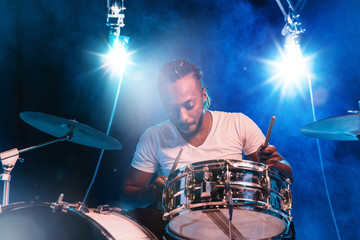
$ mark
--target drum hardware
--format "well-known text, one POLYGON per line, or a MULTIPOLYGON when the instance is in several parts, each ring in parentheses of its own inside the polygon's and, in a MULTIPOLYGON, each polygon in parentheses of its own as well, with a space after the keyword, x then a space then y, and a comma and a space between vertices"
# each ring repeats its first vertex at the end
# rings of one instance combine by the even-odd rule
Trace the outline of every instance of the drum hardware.
POLYGON ((77 201, 75 205, 75 206, 72 207, 72 209, 76 209, 74 210, 84 213, 89 213, 89 210, 86 204, 82 202, 78 201, 77 201))
MULTIPOLYGON (((39 130, 56 137, 56 139, 37 145, 20 150, 16 148, 0 153, 0 159, 4 173, 0 174, 0 180, 4 181, 3 196, 2 205, 5 206, 9 204, 9 197, 11 176, 10 174, 18 160, 23 163, 23 158, 19 158, 19 154, 61 141, 69 141, 91 147, 110 150, 121 149, 122 147, 121 143, 113 138, 86 125, 79 123, 74 120, 69 120, 47 114, 35 112, 23 112, 19 115, 25 122, 39 130)), ((62 201, 62 198, 57 200, 62 201)))
POLYGON ((168 213, 164 213, 163 218, 164 221, 167 221, 171 215, 174 215, 182 211, 187 209, 186 205, 184 204, 182 205, 174 211, 168 213))
MULTIPOLYGON (((187 185, 186 185, 184 189, 184 193, 186 202, 186 208, 188 208, 190 203, 189 199, 193 199, 196 197, 193 194, 193 190, 195 187, 194 183, 195 183, 194 179, 195 179, 192 173, 192 171, 190 167, 187 167, 186 170, 186 176, 187 182, 191 183, 187 185)), ((176 193, 175 194, 176 196, 176 193)))
POLYGON ((203 181, 201 184, 201 194, 200 198, 203 200, 208 200, 211 198, 211 194, 213 187, 214 184, 211 181, 212 175, 210 171, 209 173, 209 169, 208 167, 204 167, 203 169, 204 173, 203 181))
POLYGON ((292 196, 290 188, 291 182, 290 184, 290 179, 286 179, 287 184, 288 183, 287 187, 284 191, 284 201, 282 202, 282 206, 281 206, 283 210, 288 212, 289 217, 288 218, 289 221, 292 221, 291 211, 292 207, 292 196))
POLYGON ((360 101, 358 101, 359 110, 348 110, 348 113, 360 114, 360 101))
MULTIPOLYGON (((53 140, 37 145, 20 150, 16 148, 0 153, 0 157, 4 173, 0 175, 1 176, 1 180, 4 181, 3 198, 3 203, 2 201, 3 206, 9 205, 9 201, 10 183, 11 178, 10 174, 14 167, 19 157, 19 154, 25 152, 45 146, 57 142, 71 139, 73 129, 71 129, 66 135, 58 139, 53 140)), ((22 158, 22 162, 24 161, 22 158)))
POLYGON ((71 209, 75 211, 85 213, 89 213, 89 210, 87 206, 83 203, 79 201, 78 200, 75 204, 71 204, 67 202, 63 202, 64 195, 62 192, 59 196, 57 201, 55 202, 50 203, 50 208, 52 209, 52 213, 55 213, 59 208, 62 212, 66 213, 71 209))
MULTIPOLYGON (((229 164, 226 164, 225 184, 225 189, 224 187, 226 197, 227 199, 229 215, 228 223, 229 221, 228 228, 228 236, 230 240, 234 239, 232 237, 233 228, 232 224, 233 208, 234 204, 233 203, 233 197, 232 199, 233 193, 230 187, 231 177, 231 173, 229 170, 229 165, 230 165, 228 160, 225 161, 229 164)), ((223 215, 222 212, 221 215, 223 215)), ((241 234, 240 236, 242 236, 241 234)))
POLYGON ((51 203, 50 208, 51 208, 53 213, 55 213, 59 206, 61 206, 62 207, 64 203, 63 202, 64 195, 62 192, 59 196, 57 201, 53 203, 51 203))
POLYGON ((97 207, 94 211, 98 213, 102 213, 104 211, 109 211, 110 210, 110 206, 108 205, 101 205, 97 207))
POLYGON ((121 212, 124 211, 120 208, 116 207, 110 207, 110 205, 101 205, 97 207, 94 211, 94 212, 99 213, 105 213, 105 212, 107 213, 111 211, 117 212, 121 212))
POLYGON ((265 180, 266 178, 265 185, 266 202, 266 205, 265 205, 269 210, 271 206, 270 202, 271 188, 270 176, 269 178, 268 171, 269 169, 267 165, 265 167, 265 180))
POLYGON ((4 173, 0 175, 1 180, 4 181, 3 194, 3 198, 2 205, 5 206, 9 204, 9 200, 10 184, 11 176, 10 174, 15 165, 19 155, 19 152, 17 148, 0 153, 0 157, 4 173))

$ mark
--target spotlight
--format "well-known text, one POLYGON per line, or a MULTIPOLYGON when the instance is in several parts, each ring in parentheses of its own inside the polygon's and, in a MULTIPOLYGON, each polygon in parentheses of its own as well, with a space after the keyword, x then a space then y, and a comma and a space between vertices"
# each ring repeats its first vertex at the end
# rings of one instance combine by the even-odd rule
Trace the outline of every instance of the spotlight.
POLYGON ((112 46, 110 46, 110 50, 106 57, 106 65, 110 67, 113 73, 118 74, 122 74, 124 71, 126 64, 129 63, 130 59, 130 55, 127 51, 128 46, 130 38, 129 37, 120 35, 121 36, 114 36, 114 39, 111 39, 112 36, 110 34, 110 42, 112 42, 112 46))
POLYGON ((308 74, 307 64, 307 60, 303 57, 301 52, 300 45, 291 37, 289 37, 286 44, 284 45, 284 49, 282 53, 282 58, 278 66, 277 65, 277 70, 279 74, 280 79, 286 88, 293 86, 301 87, 302 80, 304 80, 308 74))
POLYGON ((275 60, 261 59, 261 61, 268 65, 271 73, 271 77, 265 81, 267 83, 271 83, 275 85, 274 91, 281 90, 281 97, 295 97, 298 93, 302 94, 302 90, 308 78, 311 74, 308 68, 310 57, 303 57, 300 46, 296 40, 292 35, 288 35, 286 39, 284 47, 282 49, 278 44, 279 57, 275 60))

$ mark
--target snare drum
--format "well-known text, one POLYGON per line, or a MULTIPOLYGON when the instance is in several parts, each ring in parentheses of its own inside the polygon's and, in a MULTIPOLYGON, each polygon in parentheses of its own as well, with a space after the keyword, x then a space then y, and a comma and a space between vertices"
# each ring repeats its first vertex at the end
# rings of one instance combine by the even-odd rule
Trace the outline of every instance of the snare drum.
POLYGON ((190 239, 229 239, 230 233, 229 218, 232 213, 232 238, 239 239, 269 239, 273 237, 281 237, 288 229, 291 219, 291 211, 292 203, 290 187, 290 180, 284 178, 275 170, 264 164, 243 160, 211 160, 192 164, 177 170, 171 175, 165 185, 163 197, 163 218, 168 222, 167 229, 174 237, 190 239))
POLYGON ((31 203, 16 203, 5 206, 1 209, 0 218, 0 235, 2 240, 28 240, 71 239, 84 239, 88 240, 115 239, 157 239, 151 232, 123 214, 120 209, 100 207, 96 209, 87 208, 80 205, 62 203, 61 205, 50 203, 31 203))

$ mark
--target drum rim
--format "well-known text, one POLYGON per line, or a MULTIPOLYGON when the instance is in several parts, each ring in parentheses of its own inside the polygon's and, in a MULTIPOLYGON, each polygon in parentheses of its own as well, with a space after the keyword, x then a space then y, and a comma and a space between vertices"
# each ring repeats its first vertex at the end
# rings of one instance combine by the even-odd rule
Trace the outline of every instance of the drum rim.
MULTIPOLYGON (((244 205, 240 205, 242 206, 234 206, 234 211, 236 210, 253 211, 262 213, 273 216, 274 217, 280 220, 284 223, 285 227, 285 229, 279 234, 275 236, 270 237, 273 238, 280 238, 286 235, 287 231, 288 232, 291 220, 290 220, 288 215, 282 213, 282 212, 276 214, 280 214, 282 216, 277 216, 273 214, 274 212, 266 208, 266 206, 265 205, 263 209, 256 206, 244 205), (268 213, 265 211, 269 211, 268 213)), ((188 237, 173 231, 169 228, 169 225, 172 219, 179 217, 181 215, 189 213, 194 211, 205 210, 211 210, 209 209, 204 209, 199 206, 199 207, 194 210, 195 209, 185 209, 176 213, 172 216, 169 215, 166 226, 166 231, 173 237, 177 238, 188 239, 188 237)), ((211 208, 211 209, 212 210, 216 210, 227 209, 229 208, 225 205, 222 205, 216 208, 211 208)), ((280 212, 278 210, 274 209, 276 212, 280 212)), ((221 202, 217 202, 215 203, 219 203, 221 202)))
MULTIPOLYGON (((272 206, 268 207, 263 204, 257 204, 257 202, 251 203, 247 201, 242 201, 234 204, 234 210, 243 210, 254 211, 262 213, 276 217, 283 221, 287 226, 289 221, 290 215, 284 212, 272 207, 272 206)), ((178 207, 167 213, 167 221, 170 222, 174 218, 187 213, 194 211, 205 210, 228 209, 228 205, 221 201, 216 202, 204 203, 189 204, 189 208, 184 208, 183 210, 175 211, 182 207, 178 207)))
MULTIPOLYGON (((267 170, 272 174, 278 177, 282 181, 287 182, 287 178, 284 177, 278 170, 263 163, 253 161, 244 159, 224 159, 220 158, 222 159, 214 159, 201 161, 190 164, 188 164, 179 168, 168 176, 169 183, 175 180, 176 179, 180 178, 179 173, 183 173, 181 175, 188 169, 192 169, 204 165, 214 165, 222 163, 229 162, 233 164, 243 163, 245 165, 241 165, 243 166, 249 167, 245 169, 261 172, 259 171, 265 171, 267 170)), ((239 166, 234 166, 234 165, 230 167, 241 167, 239 166)), ((291 185, 291 182, 288 183, 291 185)))
MULTIPOLYGON (((172 237, 178 239, 184 240, 188 240, 189 238, 181 234, 176 233, 171 231, 168 226, 170 224, 167 224, 166 227, 166 232, 172 237)), ((287 225, 286 229, 281 234, 276 236, 272 236, 271 239, 280 239, 285 236, 287 236, 289 229, 289 225, 287 225)), ((268 240, 268 238, 263 238, 265 239, 258 239, 261 240, 268 240)), ((197 239, 192 239, 195 240, 197 239)))

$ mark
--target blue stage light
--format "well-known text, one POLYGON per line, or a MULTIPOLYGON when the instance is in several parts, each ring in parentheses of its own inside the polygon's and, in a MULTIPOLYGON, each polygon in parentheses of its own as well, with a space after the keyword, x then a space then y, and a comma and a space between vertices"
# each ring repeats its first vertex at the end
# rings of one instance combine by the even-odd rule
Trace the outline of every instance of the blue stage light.
POLYGON ((129 41, 130 38, 125 36, 115 36, 112 40, 110 34, 110 50, 106 56, 105 57, 106 63, 104 64, 110 68, 112 73, 118 75, 122 75, 124 72, 126 66, 130 61, 130 56, 131 54, 127 52, 128 45, 129 41))
POLYGON ((271 68, 269 68, 271 76, 265 83, 271 83, 275 85, 274 91, 281 90, 281 97, 294 97, 298 94, 302 94, 302 90, 307 86, 308 79, 311 75, 310 68, 309 70, 310 57, 303 57, 300 46, 296 40, 289 36, 286 40, 286 44, 285 44, 283 49, 278 46, 279 53, 280 57, 276 60, 262 60, 271 68))
POLYGON ((288 82, 293 83, 296 85, 306 76, 308 72, 306 64, 306 60, 303 57, 301 52, 300 45, 294 42, 295 41, 290 41, 289 43, 285 44, 284 49, 284 53, 283 57, 282 62, 279 66, 278 70, 279 70, 282 77, 285 82, 288 83, 288 82))

